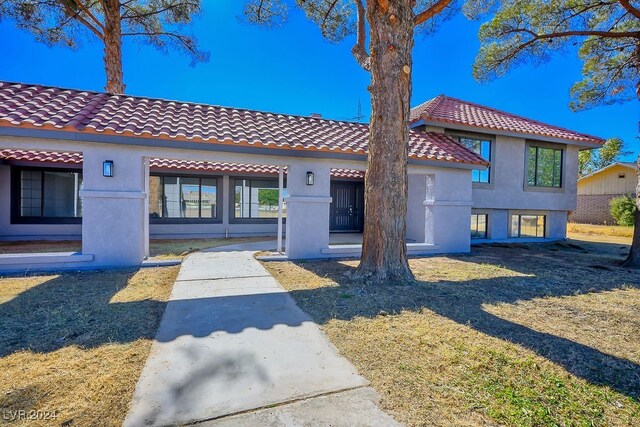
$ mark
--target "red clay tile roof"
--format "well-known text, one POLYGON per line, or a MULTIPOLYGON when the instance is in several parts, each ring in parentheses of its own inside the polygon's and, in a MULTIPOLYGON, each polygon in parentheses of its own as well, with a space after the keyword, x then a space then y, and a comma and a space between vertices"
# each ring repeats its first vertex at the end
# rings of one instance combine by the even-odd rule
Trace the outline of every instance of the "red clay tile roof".
MULTIPOLYGON (((150 160, 150 168, 153 170, 179 170, 239 174, 243 173, 276 175, 279 173, 278 166, 268 165, 243 164, 239 163, 194 161, 175 160, 154 158, 150 160)), ((58 152, 27 150, 0 150, 0 159, 14 161, 22 161, 48 163, 57 163, 81 165, 83 160, 82 154, 74 152, 58 152)), ((347 169, 331 168, 331 176, 337 178, 364 178, 364 171, 347 169)), ((283 171, 286 173, 286 166, 283 171)))
MULTIPOLYGON (((208 105, 129 96, 16 83, 0 82, 0 126, 46 129, 192 142, 287 149, 312 150, 364 155, 367 151, 368 125, 364 124, 256 111, 208 105)), ((415 159, 484 165, 485 161, 475 154, 443 135, 416 131, 410 131, 410 157, 415 159)))
POLYGON ((422 119, 429 122, 436 122, 457 124, 522 134, 543 136, 565 140, 569 142, 582 142, 600 144, 605 143, 604 139, 594 136, 551 125, 481 105, 442 95, 440 95, 412 109, 410 118, 412 122, 422 119))

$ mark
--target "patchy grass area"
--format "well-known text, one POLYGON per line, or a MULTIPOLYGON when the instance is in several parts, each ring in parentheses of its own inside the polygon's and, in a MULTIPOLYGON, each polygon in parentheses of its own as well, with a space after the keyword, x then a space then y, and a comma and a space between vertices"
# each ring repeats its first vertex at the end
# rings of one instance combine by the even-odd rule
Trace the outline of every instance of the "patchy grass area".
POLYGON ((595 242, 602 242, 628 244, 630 245, 633 235, 633 227, 617 226, 610 226, 572 223, 568 223, 567 228, 567 237, 571 239, 595 242))
POLYGON ((615 252, 621 245, 593 244, 587 248, 562 242, 556 244, 518 245, 514 247, 476 247, 470 256, 435 257, 409 260, 418 282, 410 285, 373 287, 351 283, 349 279, 357 261, 272 262, 264 264, 297 301, 320 325, 343 355, 349 358, 380 393, 382 407, 402 422, 412 426, 480 426, 497 424, 519 426, 640 426, 640 346, 638 342, 640 327, 640 272, 620 268, 617 263, 622 257, 615 252))
MULTIPOLYGON (((182 239, 150 240, 150 256, 157 259, 170 259, 181 258, 192 252, 208 248, 229 245, 267 240, 269 238, 261 237, 249 237, 245 238, 233 238, 225 239, 221 238, 211 239, 182 239)), ((23 253, 52 252, 74 252, 81 251, 82 246, 80 241, 18 241, 16 242, 0 242, 0 254, 23 253)))
MULTIPOLYGON (((26 425, 121 425, 128 410, 128 406, 141 371, 150 350, 151 344, 179 268, 170 267, 136 270, 118 270, 0 278, 0 402, 0 408, 5 411, 30 410, 57 412, 58 416, 54 421, 21 421, 26 425)), ((0 424, 9 422, 0 418, 0 424)))

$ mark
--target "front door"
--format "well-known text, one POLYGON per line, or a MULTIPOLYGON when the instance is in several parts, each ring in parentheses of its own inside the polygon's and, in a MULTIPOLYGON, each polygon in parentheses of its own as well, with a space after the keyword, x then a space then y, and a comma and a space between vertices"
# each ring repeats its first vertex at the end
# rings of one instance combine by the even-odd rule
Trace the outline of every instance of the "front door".
POLYGON ((364 186, 362 182, 348 181, 332 181, 330 190, 332 199, 330 207, 330 231, 335 232, 360 232, 363 230, 364 210, 364 186))

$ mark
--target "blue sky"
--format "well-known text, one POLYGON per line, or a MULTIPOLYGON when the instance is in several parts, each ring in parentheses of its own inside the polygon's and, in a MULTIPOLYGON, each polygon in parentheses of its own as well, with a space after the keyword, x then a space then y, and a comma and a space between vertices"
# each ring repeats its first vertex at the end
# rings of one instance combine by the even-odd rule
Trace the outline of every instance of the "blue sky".
MULTIPOLYGON (((354 38, 349 38, 339 44, 330 44, 323 39, 317 27, 298 12, 292 12, 283 28, 271 29, 241 23, 242 1, 227 0, 211 1, 203 0, 203 13, 190 29, 198 38, 201 49, 210 51, 210 62, 191 67, 189 59, 174 51, 166 54, 130 39, 124 45, 124 75, 128 94, 215 104, 293 114, 321 113, 326 118, 354 119, 360 100, 365 118, 370 114, 370 103, 367 88, 370 76, 357 65, 350 52, 354 38)), ((551 62, 540 66, 524 65, 498 80, 481 85, 471 77, 471 66, 478 49, 477 31, 480 24, 459 16, 443 24, 438 33, 430 36, 417 35, 414 52, 412 105, 416 105, 441 93, 490 106, 564 127, 605 137, 620 136, 629 150, 639 153, 638 128, 638 102, 597 108, 573 114, 568 106, 570 85, 580 78, 581 64, 574 51, 556 55, 551 62)), ((0 22, 0 79, 102 91, 104 81, 101 45, 88 37, 76 51, 61 47, 51 48, 36 42, 31 34, 15 29, 11 21, 0 22)))

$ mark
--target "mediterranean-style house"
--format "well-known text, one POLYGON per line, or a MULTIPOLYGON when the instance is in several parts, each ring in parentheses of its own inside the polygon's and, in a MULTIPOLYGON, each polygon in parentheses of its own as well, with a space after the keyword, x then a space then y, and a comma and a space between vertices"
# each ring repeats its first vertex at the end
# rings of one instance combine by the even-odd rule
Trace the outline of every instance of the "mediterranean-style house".
POLYGON ((615 221, 610 212, 610 202, 613 198, 626 195, 636 197, 636 188, 638 181, 636 170, 636 164, 631 162, 616 162, 610 165, 579 178, 577 186, 577 207, 569 219, 574 222, 596 224, 614 224, 615 221))
MULTIPOLYGON (((190 103, 0 81, 0 240, 57 239, 82 239, 82 253, 53 256, 29 256, 0 259, 1 265, 44 267, 54 264, 71 268, 140 264, 148 253, 148 239, 276 235, 279 249, 284 240, 284 254, 290 259, 357 256, 362 248, 357 244, 334 244, 336 234, 362 232, 368 129, 366 124, 190 103)), ((568 212, 575 209, 578 150, 600 147, 604 140, 442 95, 412 109, 408 165, 407 249, 410 255, 468 252, 472 241, 564 239, 568 212)))

